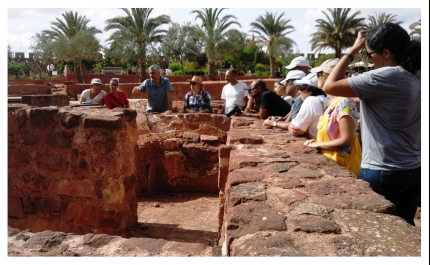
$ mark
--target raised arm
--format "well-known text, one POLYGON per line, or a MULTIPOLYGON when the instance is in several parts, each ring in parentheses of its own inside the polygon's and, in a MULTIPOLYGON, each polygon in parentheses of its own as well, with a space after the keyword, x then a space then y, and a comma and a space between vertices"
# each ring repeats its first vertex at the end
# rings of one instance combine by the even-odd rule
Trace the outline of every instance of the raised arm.
POLYGON ((352 60, 359 52, 365 45, 365 36, 368 32, 364 30, 358 33, 358 36, 353 46, 349 51, 349 52, 342 57, 339 62, 334 68, 328 77, 322 89, 325 93, 336 96, 353 97, 357 97, 357 95, 351 88, 345 76, 348 66, 352 61, 352 60))

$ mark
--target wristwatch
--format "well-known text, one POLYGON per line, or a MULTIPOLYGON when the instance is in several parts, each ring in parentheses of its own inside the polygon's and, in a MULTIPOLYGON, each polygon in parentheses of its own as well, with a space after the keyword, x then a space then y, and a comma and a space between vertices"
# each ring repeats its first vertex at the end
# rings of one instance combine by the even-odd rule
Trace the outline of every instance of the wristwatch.
POLYGON ((278 126, 277 125, 277 122, 275 120, 272 125, 274 127, 278 126))

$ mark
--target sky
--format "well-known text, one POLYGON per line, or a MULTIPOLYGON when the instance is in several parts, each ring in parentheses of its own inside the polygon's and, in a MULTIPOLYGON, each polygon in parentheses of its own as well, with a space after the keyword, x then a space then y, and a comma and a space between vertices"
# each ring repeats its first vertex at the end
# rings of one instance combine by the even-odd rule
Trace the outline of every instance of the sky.
MULTIPOLYGON (((78 13, 78 15, 85 16, 91 20, 88 25, 103 30, 106 25, 105 21, 110 18, 127 15, 124 11, 118 8, 72 8, 68 7, 58 8, 28 8, 24 6, 19 6, 19 8, 8 8, 7 15, 7 27, 8 43, 14 52, 24 52, 27 58, 30 51, 31 37, 43 30, 50 30, 51 22, 56 21, 56 18, 62 18, 62 14, 66 11, 73 11, 78 13)), ((270 12, 279 14, 284 13, 284 19, 290 19, 290 25, 294 26, 295 31, 287 35, 297 43, 293 48, 293 52, 307 53, 312 52, 310 43, 310 35, 316 31, 315 24, 316 19, 325 19, 324 11, 328 13, 327 8, 261 8, 229 8, 221 12, 221 16, 226 15, 235 15, 241 27, 234 25, 231 27, 250 34, 251 27, 250 23, 255 21, 260 15, 264 16, 266 12, 270 12)), ((409 32, 409 25, 421 18, 421 8, 353 8, 350 14, 360 11, 360 17, 368 18, 369 15, 376 15, 376 13, 387 12, 393 15, 397 15, 396 19, 403 22, 401 25, 409 32)), ((193 10, 201 10, 201 7, 181 8, 159 8, 155 7, 150 15, 154 17, 162 14, 169 15, 173 22, 181 24, 189 21, 192 23, 199 23, 195 20, 196 14, 189 14, 193 10)), ((96 34, 102 45, 107 45, 106 40, 115 30, 96 34)), ((334 52, 330 48, 322 51, 322 53, 327 53, 334 52)))

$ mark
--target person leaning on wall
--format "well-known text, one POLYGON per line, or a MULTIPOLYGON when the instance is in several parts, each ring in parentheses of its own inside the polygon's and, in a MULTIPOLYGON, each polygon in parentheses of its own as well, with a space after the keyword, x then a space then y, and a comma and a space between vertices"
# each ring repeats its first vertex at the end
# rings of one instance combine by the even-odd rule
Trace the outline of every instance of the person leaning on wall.
MULTIPOLYGON (((352 172, 358 177, 359 175, 362 152, 357 130, 359 121, 359 117, 355 102, 350 98, 333 96, 328 94, 327 96, 330 100, 323 114, 319 118, 317 135, 316 139, 310 139, 304 142, 304 145, 318 149, 320 153, 332 159, 352 172)), ((316 73, 318 78, 318 87, 323 87, 326 79, 339 61, 339 58, 325 60, 319 67, 312 68, 311 72, 316 73)))
POLYGON ((172 114, 172 98, 173 88, 168 78, 161 76, 161 69, 159 65, 152 65, 148 68, 149 72, 150 78, 143 81, 142 84, 133 88, 132 93, 133 96, 138 96, 142 92, 147 92, 147 99, 146 112, 150 113, 153 112, 168 114, 172 114))
POLYGON ((203 81, 200 76, 194 76, 190 81, 190 91, 186 93, 184 100, 184 113, 212 113, 212 100, 210 94, 206 91, 204 91, 203 81))
POLYGON ((105 95, 104 100, 105 105, 110 109, 113 109, 117 107, 128 108, 129 108, 129 102, 125 93, 124 92, 119 90, 119 83, 118 79, 111 78, 109 85, 110 89, 110 92, 105 95))
POLYGON ((84 90, 81 94, 79 101, 80 104, 95 104, 104 105, 104 97, 106 93, 102 88, 102 83, 100 79, 98 78, 93 78, 91 81, 91 88, 87 89, 84 90))

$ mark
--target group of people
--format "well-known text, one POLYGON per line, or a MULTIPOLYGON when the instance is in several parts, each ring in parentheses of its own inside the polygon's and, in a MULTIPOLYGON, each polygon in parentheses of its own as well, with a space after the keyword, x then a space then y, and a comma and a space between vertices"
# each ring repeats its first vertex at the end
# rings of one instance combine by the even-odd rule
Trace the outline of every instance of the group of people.
MULTIPOLYGON (((237 80, 237 70, 230 68, 225 74, 226 85, 222 88, 221 97, 225 102, 225 114, 240 108, 240 112, 235 114, 264 119, 263 126, 267 128, 276 127, 290 131, 293 136, 307 136, 304 146, 318 149, 320 153, 332 159, 369 183, 374 191, 384 196, 396 206, 397 214, 413 226, 416 211, 421 202, 421 65, 420 42, 413 40, 403 28, 393 23, 384 23, 371 30, 360 31, 354 44, 343 57, 325 61, 320 66, 312 68, 306 58, 302 56, 297 57, 286 67, 289 71, 285 79, 278 81, 274 90, 268 89, 265 82, 261 79, 253 81, 249 87, 244 83, 237 80), (375 69, 356 76, 346 77, 347 67, 362 49, 374 65, 375 69), (353 98, 360 98, 360 118, 353 98)), ((134 96, 147 90, 148 102, 145 111, 171 114, 172 104, 171 96, 173 89, 168 78, 162 77, 160 67, 152 64, 149 68, 150 77, 131 91, 134 96)), ((102 102, 110 108, 117 107, 128 107, 128 101, 124 93, 118 90, 118 81, 111 80, 110 85, 111 91, 107 94, 102 91, 100 79, 93 79, 91 89, 82 93, 81 101, 88 100, 102 102)), ((212 102, 210 94, 204 90, 202 78, 195 76, 190 81, 190 91, 184 96, 184 113, 203 112, 212 113, 212 102)))
POLYGON ((119 90, 119 82, 117 78, 112 78, 109 83, 110 92, 106 93, 102 88, 102 81, 98 78, 93 78, 91 81, 91 88, 84 90, 81 94, 79 101, 80 104, 91 104, 104 105, 110 109, 118 107, 129 108, 129 102, 126 95, 123 91, 119 90))
POLYGON ((341 58, 327 60, 318 67, 311 68, 305 57, 296 57, 286 69, 290 70, 284 80, 277 82, 285 87, 285 93, 279 93, 278 98, 287 101, 292 98, 291 109, 287 115, 275 115, 267 111, 261 111, 261 92, 266 90, 260 79, 252 82, 250 89, 257 92, 258 98, 251 97, 242 115, 254 116, 264 119, 263 127, 277 127, 288 130, 295 136, 305 135, 309 138, 303 144, 309 147, 316 148, 324 155, 334 160, 354 173, 361 179, 367 181, 372 189, 394 204, 398 215, 413 225, 417 208, 421 204, 421 43, 412 39, 403 28, 393 23, 384 23, 370 30, 360 31, 354 44, 349 51, 341 58), (375 69, 356 76, 347 77, 346 73, 349 65, 363 48, 365 53, 374 64, 375 69), (361 117, 359 117, 355 103, 351 98, 359 97, 361 117), (357 133, 360 119, 360 140, 357 133), (252 112, 258 111, 258 116, 252 112))

